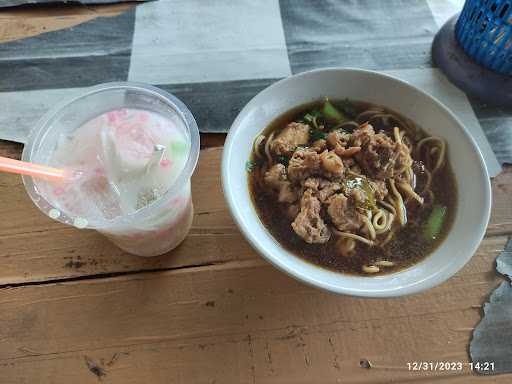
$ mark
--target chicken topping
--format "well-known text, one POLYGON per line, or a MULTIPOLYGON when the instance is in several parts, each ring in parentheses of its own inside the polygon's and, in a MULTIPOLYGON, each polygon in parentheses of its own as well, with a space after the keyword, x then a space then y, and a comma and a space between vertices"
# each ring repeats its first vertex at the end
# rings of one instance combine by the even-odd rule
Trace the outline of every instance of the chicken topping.
POLYGON ((330 231, 320 215, 321 208, 321 204, 317 197, 314 196, 314 192, 308 188, 302 197, 300 205, 300 212, 292 223, 291 225, 296 234, 302 238, 306 242, 311 244, 316 243, 320 244, 325 243, 330 239, 330 231))
POLYGON ((271 144, 271 149, 275 154, 280 155, 291 155, 294 150, 299 146, 307 144, 309 140, 309 133, 310 129, 309 125, 295 122, 291 122, 275 137, 271 144))

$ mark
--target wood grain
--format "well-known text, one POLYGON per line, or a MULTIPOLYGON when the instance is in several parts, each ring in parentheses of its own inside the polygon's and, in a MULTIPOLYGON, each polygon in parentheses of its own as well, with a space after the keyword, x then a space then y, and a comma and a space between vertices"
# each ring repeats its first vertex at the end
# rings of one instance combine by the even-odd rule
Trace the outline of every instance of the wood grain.
POLYGON ((206 134, 202 134, 201 137, 201 148, 222 147, 224 144, 227 135, 224 133, 210 133, 206 134))
MULTIPOLYGON (((446 283, 425 293, 392 300, 361 299, 331 294, 306 286, 286 276, 260 259, 230 262, 220 265, 89 280, 0 289, 0 365, 3 383, 24 383, 37 376, 41 382, 62 383, 178 383, 182 382, 227 383, 338 382, 353 383, 414 382, 424 382, 427 377, 436 377, 438 382, 465 383, 478 380, 466 370, 462 373, 410 373, 405 363, 412 360, 467 361, 467 347, 471 331, 480 318, 480 306, 499 279, 494 272, 494 259, 506 242, 506 237, 493 237, 484 240, 476 255, 464 269, 446 283), (365 369, 358 365, 363 358, 370 360, 375 368, 365 369)), ((512 380, 512 375, 496 377, 498 383, 512 380)))
POLYGON ((24 7, 8 9, 8 10, 3 9, 0 13, 0 43, 4 43, 38 35, 44 33, 72 27, 99 17, 111 17, 119 14, 135 6, 134 3, 124 3, 122 4, 96 5, 85 6, 83 5, 58 5, 28 8, 24 7))
POLYGON ((0 261, 3 266, 0 270, 0 284, 7 284, 49 280, 99 274, 139 271, 207 264, 233 260, 240 260, 258 257, 244 240, 233 222, 225 205, 222 193, 219 174, 221 149, 202 149, 198 167, 193 178, 193 197, 195 208, 195 215, 192 229, 185 242, 174 251, 161 257, 147 258, 132 256, 118 249, 97 232, 89 230, 80 230, 60 224, 46 217, 34 206, 25 192, 19 176, 0 174, 0 193, 2 197, 2 214, 4 219, 0 221, 0 261))
MULTIPOLYGON (((0 285, 73 278, 84 276, 117 273, 125 273, 211 264, 239 260, 253 259, 258 257, 242 236, 232 220, 225 204, 220 181, 221 148, 202 149, 198 166, 192 180, 195 215, 192 229, 186 241, 174 251, 164 256, 152 258, 142 258, 129 255, 118 249, 96 232, 72 228, 50 220, 34 206, 25 192, 20 178, 15 175, 0 174, 0 194, 2 198, 2 214, 3 218, 0 222, 0 285)), ((493 213, 488 233, 494 235, 512 233, 512 166, 493 181, 493 213)), ((11 156, 16 151, 11 148, 10 152, 11 156)))
MULTIPOLYGON (((126 255, 93 231, 81 231, 50 221, 34 207, 24 191, 18 176, 0 174, 0 191, 3 219, 0 223, 0 282, 5 285, 0 290, 0 357, 1 383, 31 383, 36 376, 40 382, 63 383, 190 383, 304 383, 308 382, 343 383, 425 382, 470 383, 482 380, 465 369, 461 372, 408 372, 406 363, 412 360, 468 362, 467 347, 472 330, 482 316, 480 306, 499 281, 494 270, 495 257, 503 249, 511 229, 512 170, 508 169, 493 181, 494 208, 488 235, 469 264, 446 283, 422 294, 393 300, 360 299, 334 295, 303 285, 271 267, 248 246, 231 219, 224 202, 219 179, 221 147, 202 150, 198 167, 193 179, 193 190, 196 212, 191 234, 178 249, 165 256, 147 259, 126 255), (360 368, 360 359, 369 359, 372 369, 360 368), (57 282, 67 278, 86 278, 74 281, 57 282), (104 278, 113 272, 127 275, 104 278)), ((0 154, 16 157, 20 148, 0 142, 0 154)), ((512 375, 492 377, 493 382, 510 382, 512 375)))

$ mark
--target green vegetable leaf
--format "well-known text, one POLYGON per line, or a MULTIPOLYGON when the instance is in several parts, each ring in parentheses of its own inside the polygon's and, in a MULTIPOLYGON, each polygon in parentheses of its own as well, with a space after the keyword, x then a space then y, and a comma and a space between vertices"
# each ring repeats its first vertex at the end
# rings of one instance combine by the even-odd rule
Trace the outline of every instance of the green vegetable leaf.
POLYGON ((326 120, 328 120, 332 121, 336 123, 339 123, 344 121, 348 118, 341 112, 326 98, 326 99, 323 105, 322 110, 324 116, 326 120))
POLYGON ((309 112, 310 115, 314 117, 318 117, 317 118, 322 116, 322 113, 319 108, 316 108, 310 111, 309 112))
POLYGON ((312 127, 313 128, 318 129, 319 126, 323 120, 322 115, 322 114, 318 108, 309 111, 303 116, 302 121, 306 123, 312 127))
POLYGON ((252 161, 248 160, 250 161, 247 161, 245 165, 246 171, 250 173, 251 172, 253 171, 256 166, 256 164, 252 161))
POLYGON ((288 165, 290 158, 287 156, 286 156, 282 155, 284 156, 279 156, 278 161, 282 164, 286 166, 288 166, 288 165))
POLYGON ((367 208, 374 209, 377 207, 376 204, 375 194, 373 189, 367 178, 363 178, 363 180, 362 187, 365 192, 367 198, 366 202, 367 208))
POLYGON ((307 123, 311 123, 313 122, 314 116, 309 113, 306 113, 304 116, 303 120, 307 123))
POLYGON ((423 229, 423 238, 426 240, 435 240, 439 235, 441 231, 446 215, 447 211, 447 207, 437 205, 433 207, 433 208, 427 220, 424 224, 423 229))
POLYGON ((311 141, 315 141, 321 139, 325 139, 327 135, 323 132, 315 129, 311 129, 310 132, 310 139, 311 141))
POLYGON ((369 209, 376 209, 376 202, 375 195, 374 191, 366 177, 357 177, 349 176, 346 180, 345 178, 343 185, 346 192, 350 193, 350 190, 357 189, 363 192, 365 197, 365 201, 360 204, 360 208, 369 209))

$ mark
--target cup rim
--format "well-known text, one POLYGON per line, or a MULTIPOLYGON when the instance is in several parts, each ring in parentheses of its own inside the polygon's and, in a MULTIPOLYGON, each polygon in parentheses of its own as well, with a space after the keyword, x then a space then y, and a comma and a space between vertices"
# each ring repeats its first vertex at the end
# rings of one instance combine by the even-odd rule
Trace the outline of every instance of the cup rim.
MULTIPOLYGON (((22 160, 29 162, 34 157, 37 145, 42 141, 49 130, 53 121, 71 105, 89 96, 121 90, 133 90, 151 95, 161 100, 174 110, 186 125, 190 138, 190 148, 188 157, 183 168, 173 184, 162 196, 147 206, 132 213, 116 217, 111 220, 88 220, 87 229, 101 229, 107 227, 126 225, 144 219, 160 209, 167 202, 167 197, 177 193, 183 188, 190 179, 196 167, 200 150, 200 138, 198 126, 191 112, 184 103, 171 93, 151 85, 138 82, 109 82, 90 87, 71 98, 62 100, 46 112, 37 122, 29 134, 22 153, 22 160)), ((43 195, 38 194, 32 176, 22 175, 23 184, 32 201, 43 213, 48 214, 43 208, 43 200, 53 206, 43 195)), ((59 217, 56 220, 69 224, 59 217)))
MULTIPOLYGON (((484 236, 490 218, 491 208, 491 189, 488 171, 479 148, 473 138, 458 118, 447 107, 434 97, 405 81, 389 75, 374 71, 355 68, 330 67, 306 71, 280 80, 261 91, 248 102, 233 122, 225 142, 222 161, 222 185, 225 199, 236 224, 254 249, 267 260, 279 269, 291 276, 313 286, 337 293, 365 297, 393 297, 416 293, 432 287, 443 282, 460 270, 469 260, 475 252, 484 236), (234 139, 236 130, 240 127, 240 122, 254 106, 255 99, 264 97, 275 89, 287 83, 296 81, 304 77, 327 72, 351 72, 386 78, 405 86, 409 91, 419 93, 446 113, 457 125, 461 135, 465 136, 478 158, 478 169, 483 181, 482 185, 484 201, 482 201, 483 216, 475 236, 468 240, 469 247, 466 255, 455 263, 444 265, 441 269, 414 283, 389 289, 359 289, 355 287, 342 286, 325 281, 321 281, 290 267, 280 254, 273 254, 265 248, 259 240, 252 233, 237 207, 236 201, 241 200, 232 190, 232 181, 229 173, 228 164, 235 144, 234 139)), ((375 277, 354 276, 326 270, 326 272, 356 279, 366 279, 375 277)), ((322 268, 312 264, 310 268, 322 268)), ((285 252, 280 244, 280 252, 285 252)), ((267 230, 267 236, 273 237, 267 230)), ((395 273, 402 274, 402 270, 395 273)))

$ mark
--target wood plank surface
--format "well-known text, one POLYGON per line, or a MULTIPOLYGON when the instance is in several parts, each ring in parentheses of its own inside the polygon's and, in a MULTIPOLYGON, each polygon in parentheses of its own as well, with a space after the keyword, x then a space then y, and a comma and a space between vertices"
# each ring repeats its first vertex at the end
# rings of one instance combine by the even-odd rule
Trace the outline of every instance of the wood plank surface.
MULTIPOLYGON (((467 361, 467 347, 472 330, 480 318, 481 306, 490 291, 500 281, 494 271, 494 260, 508 238, 504 237, 485 238, 476 255, 463 270, 447 282, 422 294, 390 300, 361 299, 327 293, 295 281, 260 259, 230 262, 219 265, 107 278, 0 289, 0 370, 3 383, 32 383, 35 376, 43 383, 203 383, 254 382, 277 383, 332 383, 428 382, 425 378, 436 376, 436 382, 459 383, 477 382, 479 378, 467 372, 408 372, 406 363, 413 360, 438 361, 467 361), (374 368, 368 369, 360 367, 360 359, 368 359, 374 368)), ((493 377, 494 382, 510 383, 512 375, 493 377)))
POLYGON ((16 175, 0 174, 0 194, 2 198, 2 214, 3 218, 0 222, 0 261, 3 266, 0 270, 0 285, 33 281, 40 281, 100 274, 171 268, 253 258, 257 257, 236 228, 224 203, 219 176, 221 148, 202 150, 198 167, 193 178, 193 199, 195 207, 195 215, 192 229, 185 242, 174 251, 161 257, 146 258, 129 255, 120 250, 95 231, 78 229, 60 224, 46 217, 33 205, 25 191, 20 177, 16 175))
POLYGON ((19 7, 0 10, 0 43, 4 43, 38 35, 44 33, 72 27, 99 17, 112 17, 134 7, 137 3, 123 3, 119 4, 97 5, 47 5, 43 7, 19 7))
MULTIPOLYGON (((152 258, 143 258, 129 255, 117 248, 95 231, 79 230, 56 222, 43 215, 32 203, 24 190, 20 177, 16 175, 0 174, 0 189, 2 216, 0 223, 0 285, 71 278, 90 275, 134 272, 147 270, 166 269, 257 258, 256 254, 244 239, 235 225, 225 204, 220 181, 220 168, 222 148, 202 149, 198 166, 192 180, 195 215, 192 230, 183 244, 174 251, 164 256, 152 258)), ((512 232, 512 166, 493 181, 493 210, 491 222, 488 230, 489 234, 506 234, 512 232)))
MULTIPOLYGON (((407 361, 469 361, 467 348, 473 329, 481 318, 481 306, 500 279, 495 272, 495 258, 504 247, 512 227, 512 166, 493 181, 493 213, 487 236, 468 265, 445 284, 421 294, 390 300, 362 299, 331 294, 303 285, 270 266, 250 248, 234 224, 225 205, 220 184, 221 147, 201 150, 200 162, 193 179, 193 190, 196 212, 191 234, 177 250, 158 258, 140 258, 125 254, 93 231, 82 231, 50 221, 34 207, 24 191, 19 176, 0 174, 1 209, 4 220, 0 221, 0 334, 0 383, 33 383, 35 378, 44 383, 259 383, 362 383, 413 382, 470 383, 484 380, 464 367, 463 372, 408 372, 407 361), (366 359, 370 361, 372 369, 359 366, 366 359)), ((0 142, 0 155, 18 156, 20 147, 0 142)), ((510 383, 512 374, 487 378, 492 382, 510 383)))

